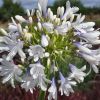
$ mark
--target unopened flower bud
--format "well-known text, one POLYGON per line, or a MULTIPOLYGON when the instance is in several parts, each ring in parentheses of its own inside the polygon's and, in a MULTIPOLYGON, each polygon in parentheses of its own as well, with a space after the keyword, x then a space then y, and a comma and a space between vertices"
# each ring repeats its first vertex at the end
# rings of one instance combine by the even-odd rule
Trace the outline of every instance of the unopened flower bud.
POLYGON ((18 15, 15 16, 16 20, 17 20, 22 23, 22 22, 26 22, 26 21, 22 16, 18 15))
POLYGON ((33 22, 33 20, 31 16, 29 18, 29 23, 32 24, 33 22))
POLYGON ((31 11, 31 16, 33 16, 35 11, 33 8, 31 11))
POLYGON ((57 12, 58 17, 59 16, 61 11, 61 7, 58 7, 57 12))
POLYGON ((38 22, 38 23, 38 28, 41 32, 42 26, 40 22, 38 22))
POLYGON ((30 12, 28 8, 26 11, 28 17, 30 17, 30 12))
POLYGON ((21 24, 17 24, 18 30, 21 34, 22 32, 22 28, 21 24))
POLYGON ((34 29, 37 31, 37 27, 35 25, 34 29))
POLYGON ((61 7, 60 16, 62 17, 64 13, 64 7, 61 7))
POLYGON ((48 44, 48 40, 47 37, 44 35, 42 35, 41 42, 42 46, 44 47, 48 46, 49 42, 48 44))
POLYGON ((7 35, 7 32, 2 28, 1 27, 0 31, 3 35, 7 35))
POLYGON ((50 57, 48 56, 50 55, 47 51, 44 56, 46 57, 50 57))

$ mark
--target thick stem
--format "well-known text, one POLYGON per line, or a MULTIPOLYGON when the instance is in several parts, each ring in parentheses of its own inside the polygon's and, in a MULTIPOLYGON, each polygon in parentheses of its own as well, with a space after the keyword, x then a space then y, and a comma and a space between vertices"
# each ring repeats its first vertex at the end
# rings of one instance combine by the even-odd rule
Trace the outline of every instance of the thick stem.
POLYGON ((40 91, 38 100, 45 100, 45 95, 47 93, 41 90, 40 91))

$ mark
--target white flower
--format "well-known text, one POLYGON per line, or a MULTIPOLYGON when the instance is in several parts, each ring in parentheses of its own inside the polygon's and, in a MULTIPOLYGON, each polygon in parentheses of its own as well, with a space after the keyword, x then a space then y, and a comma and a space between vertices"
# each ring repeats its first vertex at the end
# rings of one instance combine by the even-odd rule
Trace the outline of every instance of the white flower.
POLYGON ((40 5, 41 9, 43 13, 43 15, 46 15, 47 7, 48 0, 38 0, 38 2, 40 5))
POLYGON ((83 45, 82 45, 78 42, 74 43, 74 45, 78 47, 79 51, 89 54, 92 54, 92 51, 83 45))
POLYGON ((9 46, 8 48, 5 44, 1 43, 0 44, 0 53, 5 51, 9 51, 9 46))
POLYGON ((22 49, 23 49, 23 42, 19 40, 18 41, 13 39, 17 38, 16 37, 16 36, 12 38, 11 38, 13 35, 12 36, 8 37, 10 36, 6 36, 0 37, 0 48, 1 52, 6 51, 8 51, 9 55, 8 53, 7 58, 8 61, 12 60, 14 56, 18 53, 21 58, 21 59, 24 63, 24 58, 25 60, 26 56, 22 49))
POLYGON ((86 65, 84 66, 80 69, 79 69, 75 66, 71 64, 69 64, 69 66, 71 70, 71 72, 69 76, 70 78, 74 78, 78 83, 79 81, 79 83, 84 81, 84 77, 86 77, 86 73, 84 72, 86 69, 86 65))
POLYGON ((97 66, 99 63, 100 59, 98 59, 93 55, 91 53, 91 55, 80 52, 78 52, 90 65, 95 73, 98 73, 99 71, 97 67, 97 66))
POLYGON ((41 40, 41 44, 43 47, 47 47, 49 43, 47 38, 46 35, 42 35, 41 40))
POLYGON ((66 3, 66 9, 65 13, 62 17, 62 19, 68 18, 67 19, 72 17, 74 13, 75 13, 80 9, 77 7, 72 7, 71 9, 70 2, 68 0, 66 3))
POLYGON ((96 45, 100 44, 100 38, 99 40, 100 32, 98 31, 89 31, 91 32, 81 33, 80 31, 80 34, 78 36, 82 39, 86 41, 86 42, 91 44, 96 45))
POLYGON ((83 15, 79 14, 78 13, 76 21, 71 24, 74 25, 74 26, 79 24, 83 22, 85 18, 85 15, 81 16, 83 15))
POLYGON ((46 76, 40 76, 42 75, 38 76, 37 80, 36 78, 37 83, 37 87, 38 85, 40 87, 42 91, 46 91, 47 90, 47 86, 45 82, 48 81, 45 77, 46 76))
POLYGON ((54 26, 53 24, 49 22, 46 22, 42 24, 43 28, 45 28, 48 32, 52 33, 53 32, 54 26))
POLYGON ((93 28, 95 24, 95 22, 83 22, 85 23, 76 24, 74 25, 73 23, 73 27, 76 29, 81 30, 82 29, 88 32, 89 30, 90 32, 92 28, 93 31, 95 29, 93 28))
POLYGON ((36 78, 35 79, 32 77, 33 76, 29 74, 31 73, 27 73, 27 74, 23 76, 22 85, 20 86, 26 90, 27 92, 29 89, 31 93, 33 93, 33 89, 35 89, 37 87, 41 88, 41 90, 46 91, 47 89, 47 87, 46 82, 50 83, 50 82, 48 79, 47 80, 45 76, 40 75, 36 78))
POLYGON ((23 49, 23 42, 22 41, 18 41, 18 44, 17 42, 13 48, 12 48, 7 56, 6 60, 10 61, 11 60, 12 60, 14 56, 18 53, 21 58, 22 62, 24 62, 24 61, 26 57, 26 56, 22 49, 23 49))
POLYGON ((33 89, 35 89, 36 84, 37 86, 37 81, 36 81, 31 77, 33 76, 26 74, 28 75, 24 75, 24 78, 23 76, 21 87, 25 89, 27 93, 29 89, 31 93, 33 93, 33 89))
POLYGON ((38 0, 38 8, 35 12, 35 10, 30 11, 28 10, 26 11, 27 15, 27 19, 26 20, 23 16, 17 15, 15 16, 16 22, 12 16, 11 18, 12 22, 9 25, 7 30, 0 28, 1 35, 0 38, 0 53, 2 57, 0 59, 0 75, 3 79, 2 83, 10 82, 13 87, 15 87, 14 82, 18 81, 19 82, 21 83, 21 87, 30 92, 33 93, 33 90, 37 87, 44 91, 47 91, 47 85, 51 85, 50 86, 48 90, 49 95, 48 96, 48 100, 53 100, 51 99, 57 100, 57 90, 59 85, 60 85, 59 90, 61 93, 61 95, 65 94, 67 96, 74 92, 73 87, 74 85, 75 87, 77 82, 78 83, 83 82, 85 77, 90 74, 92 68, 95 73, 96 73, 100 72, 98 68, 100 64, 100 48, 94 50, 94 45, 96 45, 100 44, 100 33, 98 30, 94 30, 94 27, 95 23, 93 22, 83 22, 85 18, 85 16, 80 14, 75 13, 80 9, 77 7, 71 7, 70 2, 67 0, 66 5, 66 9, 62 6, 63 7, 58 7, 57 11, 57 15, 55 15, 51 9, 47 7, 48 0, 38 0), (70 64, 69 65, 71 72, 68 72, 68 77, 64 77, 62 73, 58 71, 61 67, 66 63, 64 59, 67 57, 69 59, 71 55, 75 50, 76 50, 79 55, 87 61, 90 65, 90 69, 88 73, 85 72, 86 68, 86 66, 79 68, 74 65, 70 64), (54 74, 59 73, 60 79, 56 87, 56 83, 58 81, 54 79, 56 78, 52 78, 52 81, 46 78, 47 76, 48 78, 53 75, 58 79, 57 75, 54 74), (15 62, 20 65, 15 65, 14 62, 15 62), (4 54, 6 55, 4 59, 4 54), (35 17, 32 15, 36 15, 35 17))
POLYGON ((99 39, 100 33, 99 31, 89 31, 91 32, 81 33, 80 35, 88 40, 88 39, 92 39, 95 40, 99 39))
POLYGON ((60 76, 60 80, 61 86, 60 84, 59 90, 61 93, 61 95, 66 94, 64 95, 69 96, 70 93, 74 93, 74 89, 73 91, 72 86, 76 86, 76 82, 74 81, 72 81, 68 78, 64 78, 64 77, 61 72, 59 72, 60 76))
POLYGON ((39 45, 34 45, 36 46, 30 46, 30 49, 28 51, 30 56, 33 57, 34 57, 34 61, 36 62, 40 59, 38 58, 43 58, 45 53, 45 49, 43 48, 39 45))
POLYGON ((0 68, 0 76, 3 76, 3 80, 2 83, 6 83, 6 82, 10 81, 11 84, 15 89, 14 80, 21 81, 20 75, 22 74, 22 70, 16 65, 12 62, 14 61, 9 62, 4 59, 1 63, 0 68))
POLYGON ((67 22, 63 24, 56 27, 55 29, 58 33, 59 34, 64 35, 68 34, 67 33, 71 28, 71 24, 68 20, 67 22))
POLYGON ((37 77, 45 75, 44 72, 45 67, 39 63, 35 63, 37 64, 31 64, 28 66, 32 69, 30 69, 30 73, 34 79, 39 78, 37 77))
POLYGON ((82 23, 75 27, 77 27, 81 29, 85 29, 93 27, 95 24, 95 22, 86 22, 82 23))
POLYGON ((57 88, 55 83, 55 79, 53 77, 52 79, 52 83, 49 89, 48 88, 49 95, 48 96, 48 100, 53 100, 51 99, 57 100, 57 88))

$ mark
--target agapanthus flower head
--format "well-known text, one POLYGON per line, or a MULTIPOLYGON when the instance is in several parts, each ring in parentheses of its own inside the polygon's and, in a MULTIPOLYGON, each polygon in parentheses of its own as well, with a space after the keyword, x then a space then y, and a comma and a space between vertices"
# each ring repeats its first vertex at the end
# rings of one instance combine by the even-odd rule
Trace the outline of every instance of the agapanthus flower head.
POLYGON ((38 9, 36 10, 32 9, 31 11, 27 9, 26 11, 27 15, 26 19, 23 16, 17 15, 15 17, 11 17, 12 22, 8 24, 8 29, 6 30, 2 28, 0 28, 0 55, 2 55, 0 59, 0 75, 3 79, 2 83, 10 82, 13 87, 15 87, 16 83, 15 84, 16 81, 20 83, 22 88, 33 93, 33 89, 38 88, 39 88, 44 91, 48 91, 49 95, 48 96, 48 100, 53 100, 51 99, 57 100, 57 96, 58 88, 61 93, 61 95, 65 94, 67 96, 71 95, 70 94, 70 93, 74 93, 74 89, 73 87, 82 82, 84 82, 85 77, 90 74, 91 70, 94 69, 92 70, 96 73, 100 72, 98 67, 100 64, 100 48, 96 48, 94 49, 95 44, 96 46, 100 44, 100 32, 99 30, 95 30, 94 27, 95 23, 93 22, 84 22, 85 17, 86 16, 79 13, 78 14, 79 8, 77 7, 71 7, 71 5, 69 1, 66 2, 66 8, 62 7, 58 7, 57 11, 57 15, 55 15, 51 9, 47 7, 48 0, 38 0, 38 9), (85 62, 86 60, 86 64, 79 66, 79 61, 83 61, 83 58, 85 62), (87 69, 87 62, 89 66, 90 64, 90 70, 87 74, 88 67, 87 69))

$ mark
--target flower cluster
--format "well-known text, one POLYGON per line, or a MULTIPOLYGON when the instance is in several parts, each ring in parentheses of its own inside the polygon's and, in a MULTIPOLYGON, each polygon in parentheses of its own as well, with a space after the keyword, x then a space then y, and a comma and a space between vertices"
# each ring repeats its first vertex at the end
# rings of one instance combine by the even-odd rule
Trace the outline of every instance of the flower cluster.
POLYGON ((94 28, 93 28, 95 24, 94 22, 84 22, 85 16, 77 13, 80 9, 77 7, 71 7, 70 3, 68 0, 66 3, 66 9, 63 7, 58 7, 57 11, 57 15, 54 15, 51 9, 47 7, 48 0, 38 0, 38 9, 36 10, 30 10, 32 11, 27 10, 27 18, 26 20, 23 16, 17 15, 16 14, 15 18, 11 17, 12 23, 9 23, 7 31, 2 28, 0 30, 1 33, 0 38, 0 53, 2 56, 0 59, 0 74, 3 78, 3 83, 10 82, 13 87, 15 87, 15 83, 18 82, 20 83, 22 88, 33 93, 33 90, 37 87, 44 91, 49 91, 48 100, 53 100, 51 99, 57 100, 57 86, 59 86, 59 90, 61 93, 61 95, 66 94, 64 95, 69 96, 69 94, 74 92, 73 87, 77 85, 77 83, 79 83, 83 82, 85 77, 90 73, 93 68, 94 73, 99 73, 98 67, 100 64, 100 48, 97 48, 93 49, 94 46, 100 44, 100 38, 99 40, 100 33, 98 30, 94 30, 94 28), (74 65, 74 63, 69 62, 69 59, 74 58, 75 56, 85 60, 90 66, 90 70, 91 71, 87 72, 86 64, 80 68, 77 68, 81 66, 74 65), (63 70, 64 70, 63 66, 66 66, 67 77, 64 77, 63 70), (50 87, 48 89, 48 83, 50 87), (59 78, 58 76, 59 73, 59 78))

